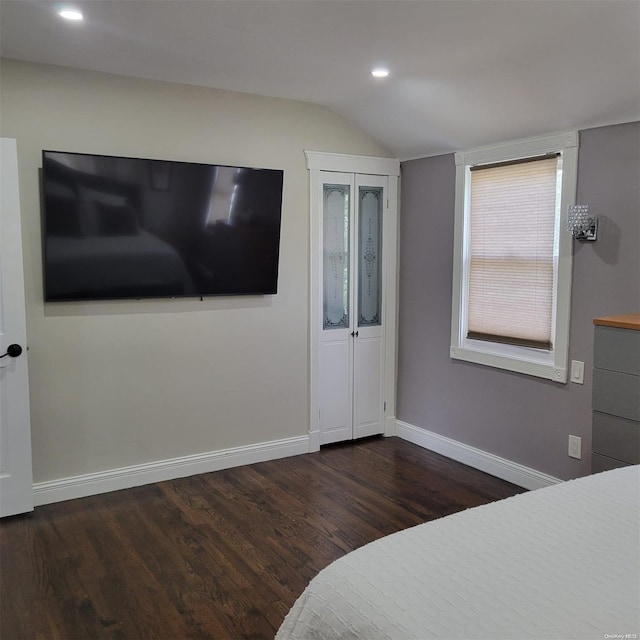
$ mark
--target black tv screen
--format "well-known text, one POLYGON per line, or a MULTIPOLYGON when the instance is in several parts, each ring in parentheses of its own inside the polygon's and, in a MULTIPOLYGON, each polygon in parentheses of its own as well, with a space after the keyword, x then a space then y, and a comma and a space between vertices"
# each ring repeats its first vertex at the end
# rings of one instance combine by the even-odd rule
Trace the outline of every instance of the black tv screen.
POLYGON ((283 171, 277 170, 72 153, 44 150, 42 179, 43 197, 44 293, 46 301, 54 301, 261 294, 275 294, 277 290, 283 171))

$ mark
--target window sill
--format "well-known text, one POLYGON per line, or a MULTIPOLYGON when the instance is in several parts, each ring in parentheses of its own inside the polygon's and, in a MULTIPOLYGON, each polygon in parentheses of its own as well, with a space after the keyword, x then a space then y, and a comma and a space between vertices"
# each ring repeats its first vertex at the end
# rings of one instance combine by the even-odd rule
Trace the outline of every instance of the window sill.
POLYGON ((533 350, 523 349, 521 354, 516 355, 512 354, 499 353, 498 349, 480 348, 467 345, 463 346, 450 346, 450 358, 464 361, 542 378, 563 384, 567 382, 567 372, 566 367, 557 367, 553 362, 554 353, 536 356, 535 354, 525 353, 533 350))

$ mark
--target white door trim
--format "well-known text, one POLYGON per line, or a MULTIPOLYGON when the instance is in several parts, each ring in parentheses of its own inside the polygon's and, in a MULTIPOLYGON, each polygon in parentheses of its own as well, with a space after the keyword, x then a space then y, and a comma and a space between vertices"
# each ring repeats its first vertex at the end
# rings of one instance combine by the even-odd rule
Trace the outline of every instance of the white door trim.
POLYGON ((389 176, 399 177, 400 173, 400 163, 398 159, 369 156, 355 155, 349 155, 333 153, 312 151, 305 151, 307 169, 311 171, 324 171, 389 176))

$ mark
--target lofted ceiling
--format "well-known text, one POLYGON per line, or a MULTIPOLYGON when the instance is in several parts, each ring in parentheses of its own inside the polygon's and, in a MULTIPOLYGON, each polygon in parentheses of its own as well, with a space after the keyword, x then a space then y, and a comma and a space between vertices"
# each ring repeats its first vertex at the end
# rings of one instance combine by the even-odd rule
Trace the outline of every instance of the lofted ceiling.
POLYGON ((54 11, 61 3, 36 0, 0 0, 0 54, 4 57, 318 103, 332 108, 401 159, 416 158, 536 135, 640 119, 640 1, 606 0, 82 0, 67 3, 84 11, 83 23, 63 22, 54 11), (371 67, 386 64, 392 73, 385 79, 372 78, 371 67))

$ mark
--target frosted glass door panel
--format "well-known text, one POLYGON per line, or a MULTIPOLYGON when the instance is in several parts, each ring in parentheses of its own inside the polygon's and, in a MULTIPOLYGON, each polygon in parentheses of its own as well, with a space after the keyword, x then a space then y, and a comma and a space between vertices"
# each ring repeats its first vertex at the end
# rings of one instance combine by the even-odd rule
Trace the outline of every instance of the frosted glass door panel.
POLYGON ((350 323, 349 316, 350 293, 349 208, 350 186, 325 184, 323 190, 323 329, 341 329, 348 328, 350 323))
POLYGON ((358 272, 358 327, 376 326, 381 324, 382 278, 382 203, 383 191, 382 187, 359 187, 358 272))

